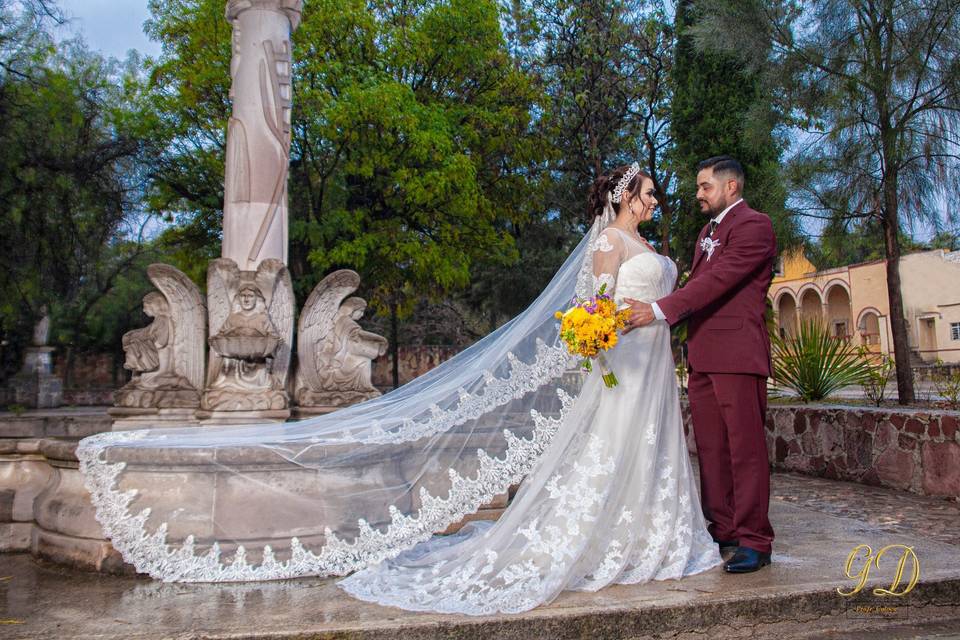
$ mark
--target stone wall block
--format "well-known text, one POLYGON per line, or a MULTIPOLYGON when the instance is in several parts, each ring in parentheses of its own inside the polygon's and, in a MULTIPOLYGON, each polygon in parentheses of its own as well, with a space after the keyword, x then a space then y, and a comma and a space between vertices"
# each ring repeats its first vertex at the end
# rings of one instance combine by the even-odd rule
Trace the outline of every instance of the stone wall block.
POLYGON ((853 426, 848 425, 844 429, 844 449, 846 453, 846 458, 848 462, 848 468, 852 471, 864 471, 873 465, 873 440, 872 436, 861 429, 859 425, 853 426))
POLYGON ((911 488, 914 472, 914 456, 910 453, 894 448, 889 448, 877 459, 875 467, 877 476, 885 485, 905 490, 911 488))
POLYGON ((843 445, 844 443, 842 429, 836 424, 831 422, 827 423, 820 423, 818 429, 822 445, 822 452, 828 457, 840 455, 843 453, 843 445))
POLYGON ((956 439, 960 442, 960 431, 958 431, 958 417, 945 415, 940 417, 940 427, 943 437, 947 440, 951 440, 956 439))
POLYGON ((916 449, 917 441, 916 439, 904 433, 900 433, 898 437, 898 444, 900 448, 906 451, 911 451, 916 449))
POLYGON ((925 423, 917 418, 915 417, 907 420, 903 429, 908 433, 919 435, 926 433, 925 423))
POLYGON ((960 496, 960 445, 953 442, 936 443, 932 442, 925 442, 922 448, 922 459, 923 469, 922 488, 924 492, 930 495, 951 496, 960 496))
POLYGON ((888 421, 883 421, 878 426, 875 433, 874 442, 875 452, 880 453, 898 442, 898 433, 896 428, 888 421))

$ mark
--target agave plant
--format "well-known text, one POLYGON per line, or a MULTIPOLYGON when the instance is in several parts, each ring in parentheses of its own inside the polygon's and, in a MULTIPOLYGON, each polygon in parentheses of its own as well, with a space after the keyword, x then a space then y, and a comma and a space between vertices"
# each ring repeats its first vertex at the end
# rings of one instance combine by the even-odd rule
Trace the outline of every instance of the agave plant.
POLYGON ((821 321, 814 319, 805 319, 800 324, 798 336, 782 338, 775 334, 771 335, 774 378, 778 385, 794 391, 805 402, 822 400, 842 387, 866 383, 871 372, 871 364, 854 345, 842 338, 831 336, 828 329, 821 321))

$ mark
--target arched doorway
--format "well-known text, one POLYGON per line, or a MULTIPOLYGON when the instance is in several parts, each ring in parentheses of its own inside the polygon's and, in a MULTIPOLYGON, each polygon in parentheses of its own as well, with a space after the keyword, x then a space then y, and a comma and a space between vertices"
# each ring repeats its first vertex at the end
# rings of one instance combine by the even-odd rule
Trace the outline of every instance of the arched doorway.
POLYGON ((801 294, 800 303, 800 316, 802 321, 823 321, 823 302, 817 289, 811 287, 807 289, 801 294))
POLYGON ((862 344, 873 353, 880 353, 881 349, 880 326, 880 321, 879 314, 873 309, 862 312, 858 324, 858 331, 862 344))
POLYGON ((778 297, 776 309, 779 333, 782 338, 793 337, 797 334, 796 322, 797 316, 797 304, 792 292, 785 291, 778 297))
POLYGON ((827 323, 831 334, 835 337, 847 339, 852 335, 853 331, 850 304, 850 294, 842 284, 835 284, 827 290, 827 323))

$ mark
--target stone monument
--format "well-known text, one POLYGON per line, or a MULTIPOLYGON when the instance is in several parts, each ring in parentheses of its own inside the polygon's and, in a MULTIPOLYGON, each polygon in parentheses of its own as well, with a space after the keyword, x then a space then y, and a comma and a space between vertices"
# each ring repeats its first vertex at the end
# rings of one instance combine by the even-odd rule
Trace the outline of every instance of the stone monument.
POLYGON ((113 430, 149 426, 159 423, 195 423, 194 411, 200 406, 200 397, 204 384, 204 346, 206 317, 204 300, 197 286, 184 274, 172 266, 152 263, 147 270, 148 277, 158 290, 147 294, 143 300, 143 312, 154 320, 148 326, 128 332, 122 340, 125 357, 124 367, 133 373, 131 381, 115 393, 115 407, 108 411, 114 420, 113 430))
POLYGON ((300 317, 298 329, 298 367, 296 381, 296 399, 302 414, 324 413, 381 395, 372 384, 372 360, 386 353, 387 341, 382 337, 363 330, 357 322, 366 308, 366 301, 357 297, 347 297, 359 287, 360 279, 358 274, 350 270, 339 270, 329 275, 316 286, 305 304, 300 317))
POLYGON ((62 381, 53 374, 52 354, 56 348, 47 345, 49 334, 50 319, 48 307, 44 304, 39 311, 41 316, 34 326, 32 338, 32 345, 25 350, 22 368, 11 380, 12 403, 32 408, 54 408, 60 406, 62 399, 62 381))
MULTIPOLYGON (((292 75, 291 34, 300 21, 303 0, 227 0, 226 15, 232 26, 231 90, 233 107, 227 130, 223 226, 221 258, 210 263, 207 279, 206 336, 194 326, 198 316, 191 314, 184 325, 186 283, 181 283, 177 304, 168 290, 157 284, 163 295, 153 293, 144 300, 145 311, 154 318, 153 324, 124 336, 127 365, 135 378, 117 394, 116 417, 141 423, 180 411, 181 422, 198 421, 208 425, 286 420, 291 416, 290 375, 295 309, 292 284, 286 264, 288 240, 287 185, 291 133, 292 75), (204 346, 209 347, 205 377, 202 364, 204 346), (191 342, 175 347, 189 333, 191 342)), ((298 353, 301 366, 295 397, 311 410, 326 411, 380 395, 372 385, 370 360, 386 352, 386 340, 361 329, 357 323, 367 304, 359 298, 343 299, 359 287, 359 277, 355 272, 338 272, 325 279, 310 296, 301 319, 298 353)), ((186 305, 203 315, 203 302, 186 305)))
POLYGON ((207 383, 198 415, 205 423, 232 423, 270 420, 284 421, 290 416, 287 384, 293 335, 294 313, 293 290, 289 272, 282 262, 272 258, 262 261, 256 271, 240 271, 233 260, 222 258, 211 263, 208 269, 208 309, 210 333, 207 383))
POLYGON ((292 94, 291 32, 299 25, 303 0, 228 0, 225 13, 232 26, 231 97, 234 104, 227 131, 222 256, 208 267, 208 296, 210 348, 207 384, 198 415, 206 424, 288 419, 290 413, 287 389, 293 328, 294 302, 289 273, 286 268, 288 239, 287 192, 292 94))

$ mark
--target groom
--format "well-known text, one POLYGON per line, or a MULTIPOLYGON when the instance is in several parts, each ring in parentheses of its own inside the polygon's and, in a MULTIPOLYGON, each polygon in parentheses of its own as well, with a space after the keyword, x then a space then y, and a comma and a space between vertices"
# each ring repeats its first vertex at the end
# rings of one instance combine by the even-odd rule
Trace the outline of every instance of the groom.
POLYGON ((683 288, 651 304, 626 298, 633 311, 628 331, 661 319, 672 325, 688 319, 689 399, 701 476, 701 492, 705 516, 711 523, 707 528, 722 550, 735 547, 737 551, 723 564, 727 573, 749 573, 769 564, 774 533, 768 518, 770 476, 765 436, 766 380, 771 374, 770 345, 764 317, 767 291, 771 282, 777 243, 769 217, 749 207, 742 197, 745 173, 739 162, 727 155, 706 159, 698 165, 697 196, 702 212, 712 217, 698 237, 690 278, 683 288))

